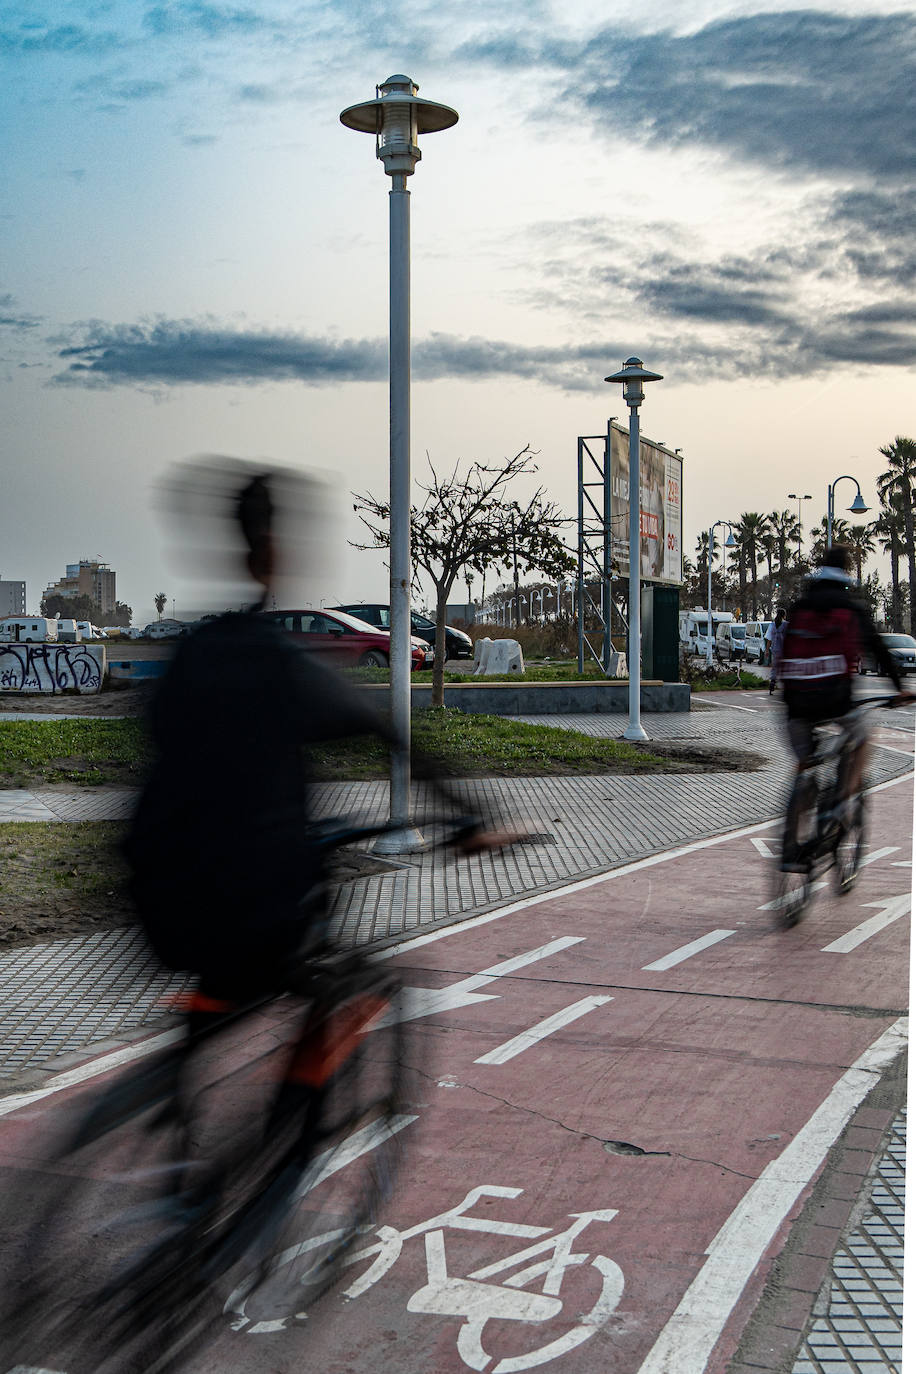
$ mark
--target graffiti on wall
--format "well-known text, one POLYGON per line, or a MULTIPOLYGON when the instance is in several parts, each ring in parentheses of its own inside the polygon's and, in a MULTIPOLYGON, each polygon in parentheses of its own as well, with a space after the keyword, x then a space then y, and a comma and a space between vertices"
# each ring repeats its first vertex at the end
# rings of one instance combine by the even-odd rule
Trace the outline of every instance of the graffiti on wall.
POLYGON ((0 644, 0 692, 56 693, 74 690, 81 693, 93 693, 101 690, 104 667, 104 652, 94 651, 79 644, 54 645, 50 644, 0 644))

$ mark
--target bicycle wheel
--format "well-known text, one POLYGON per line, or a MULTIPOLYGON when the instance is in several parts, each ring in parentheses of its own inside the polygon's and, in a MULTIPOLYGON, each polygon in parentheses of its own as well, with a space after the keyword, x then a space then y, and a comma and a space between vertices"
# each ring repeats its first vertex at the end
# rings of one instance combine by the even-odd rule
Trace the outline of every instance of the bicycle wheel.
POLYGON ((816 820, 818 792, 815 778, 809 774, 802 773, 796 779, 787 806, 780 860, 775 870, 772 900, 769 905, 776 927, 789 929, 799 923, 812 897, 813 858, 816 845, 816 820))
POLYGON ((355 1243, 374 1227, 381 1209, 393 1193, 402 1154, 401 1131, 416 1118, 410 1113, 404 1025, 396 1014, 400 988, 396 975, 352 958, 340 977, 336 994, 311 1017, 277 1104, 276 1118, 293 1116, 300 1124, 300 1135, 264 1197, 264 1206, 258 1210, 256 1233, 246 1248, 247 1267, 225 1298, 224 1310, 235 1328, 253 1335, 280 1330, 304 1318, 308 1310, 335 1283, 355 1243))
POLYGON ((835 879, 838 892, 843 896, 852 889, 857 879, 865 846, 866 816, 865 798, 859 793, 852 806, 852 819, 839 839, 835 859, 835 879))
POLYGON ((28 1223, 5 1253, 0 1344, 0 1368, 66 1369, 71 1374, 166 1370, 170 1342, 160 1339, 163 1313, 195 1299, 185 1243, 186 1219, 181 1197, 181 1181, 185 1172, 183 1131, 169 1095, 178 1062, 168 1054, 134 1069, 95 1099, 79 1123, 29 1174, 28 1223))

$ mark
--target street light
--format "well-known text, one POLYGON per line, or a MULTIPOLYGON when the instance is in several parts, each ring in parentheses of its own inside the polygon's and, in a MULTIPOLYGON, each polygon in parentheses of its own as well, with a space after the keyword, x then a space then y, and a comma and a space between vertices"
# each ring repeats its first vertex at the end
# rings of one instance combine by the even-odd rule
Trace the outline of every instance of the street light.
POLYGON ((712 665, 713 616, 712 607, 712 564, 715 530, 720 526, 728 526, 729 534, 724 544, 724 548, 737 548, 738 542, 734 537, 731 521, 715 521, 708 531, 707 563, 708 567, 708 610, 707 633, 707 653, 706 657, 707 667, 712 665))
POLYGON ((803 500, 812 500, 811 494, 799 495, 797 497, 795 493, 788 493, 788 499, 798 500, 799 505, 798 522, 798 564, 799 570, 801 569, 802 555, 802 533, 801 504, 803 500))
POLYGON ((644 369, 641 360, 635 356, 628 359, 619 371, 605 378, 606 383, 623 382, 623 398, 629 409, 629 464, 628 487, 629 525, 629 630, 628 653, 629 675, 629 721, 622 737, 628 740, 644 740, 648 737, 640 721, 641 666, 640 661, 641 633, 640 618, 640 514, 639 407, 644 399, 643 383, 662 379, 662 375, 644 369))
POLYGON ((852 513, 859 514, 866 513, 869 509, 863 500, 859 483, 857 479, 848 475, 844 475, 834 480, 828 487, 827 537, 826 548, 832 547, 832 533, 834 514, 834 490, 839 481, 846 480, 851 480, 855 482, 857 489, 857 494, 848 510, 852 513))
POLYGON ((422 846, 422 839, 410 825, 410 729, 411 725, 410 646, 410 197, 406 182, 421 157, 418 135, 450 128, 459 118, 451 107, 417 98, 418 85, 405 75, 394 75, 376 89, 376 99, 346 108, 339 117, 346 127, 376 136, 376 153, 391 181, 389 197, 389 369, 390 444, 389 457, 390 557, 390 697, 392 722, 398 743, 391 753, 390 819, 398 828, 375 841, 377 851, 396 853, 422 846))

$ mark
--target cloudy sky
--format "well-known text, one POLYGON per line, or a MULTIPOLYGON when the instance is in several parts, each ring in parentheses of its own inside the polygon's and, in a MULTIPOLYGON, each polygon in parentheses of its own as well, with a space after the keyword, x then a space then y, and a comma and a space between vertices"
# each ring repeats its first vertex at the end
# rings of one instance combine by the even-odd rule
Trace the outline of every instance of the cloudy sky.
MULTIPOLYGON (((643 432, 685 452, 686 549, 712 520, 787 506, 788 491, 811 492, 809 525, 825 513, 827 483, 844 472, 858 476, 871 506, 881 444, 916 430, 912 365, 916 359, 916 11, 869 1, 762 7, 751 0, 646 0, 637 23, 621 0, 528 0, 507 9, 478 0, 349 0, 206 3, 202 0, 27 0, 0 5, 0 124, 5 142, 0 210, 0 374, 3 456, 0 496, 0 576, 26 578, 30 609, 67 562, 99 554, 117 569, 119 594, 144 622, 160 589, 189 609, 207 597, 176 565, 152 495, 170 464, 193 453, 226 453, 321 469, 336 485, 338 522, 310 596, 387 599, 378 556, 354 551, 350 490, 387 489, 387 181, 369 138, 342 128, 337 115, 394 72, 408 72, 427 96, 459 110, 458 126, 426 138, 413 182, 413 466, 496 459, 531 444, 550 496, 574 513, 576 440, 626 409, 603 377, 634 352, 663 376, 643 405, 643 432)), ((837 505, 849 505, 855 488, 841 485, 837 505)))

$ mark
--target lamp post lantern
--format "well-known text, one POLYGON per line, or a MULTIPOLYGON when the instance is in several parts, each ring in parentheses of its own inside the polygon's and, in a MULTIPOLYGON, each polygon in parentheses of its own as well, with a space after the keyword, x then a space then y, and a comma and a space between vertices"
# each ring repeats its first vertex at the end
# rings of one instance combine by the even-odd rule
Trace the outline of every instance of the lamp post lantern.
POLYGON ((641 632, 640 619, 640 498, 639 431, 639 407, 644 399, 643 383, 660 380, 663 376, 643 368, 642 361, 635 356, 628 359, 619 371, 605 378, 606 383, 623 383, 623 398, 629 409, 629 461, 628 484, 629 526, 629 628, 628 651, 629 685, 629 721, 623 736, 626 740, 644 740, 648 738, 640 720, 641 667, 640 662, 641 632))
POLYGON ((844 475, 836 479, 828 485, 827 535, 826 548, 832 547, 832 537, 834 514, 834 493, 836 485, 843 480, 851 480, 855 482, 857 489, 857 494, 848 510, 852 513, 859 514, 865 513, 870 509, 864 502, 858 480, 848 475, 844 475))
POLYGON ((798 500, 798 566, 800 572, 802 559, 802 533, 801 504, 803 500, 812 500, 811 494, 797 495, 794 493, 788 493, 788 499, 798 500))
POLYGON ((725 549, 737 547, 738 541, 735 540, 731 521, 715 521, 708 531, 707 563, 708 575, 708 606, 706 667, 712 666, 713 619, 712 602, 712 564, 715 529, 720 526, 728 526, 729 534, 724 544, 725 549))
POLYGON ((390 818, 399 828, 376 841, 377 850, 395 853, 419 847, 423 841, 410 825, 410 592, 412 575, 410 553, 410 205, 407 181, 420 159, 419 135, 448 128, 457 123, 458 115, 451 107, 418 98, 418 85, 405 75, 394 75, 376 89, 376 99, 346 108, 339 117, 346 127, 376 136, 376 153, 391 181, 389 197, 389 381, 390 437, 389 460, 390 548, 390 694, 392 722, 398 742, 391 754, 390 818))

